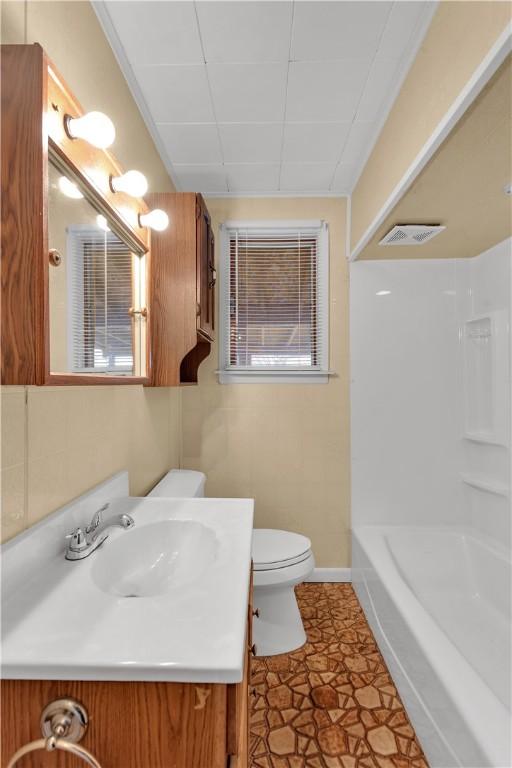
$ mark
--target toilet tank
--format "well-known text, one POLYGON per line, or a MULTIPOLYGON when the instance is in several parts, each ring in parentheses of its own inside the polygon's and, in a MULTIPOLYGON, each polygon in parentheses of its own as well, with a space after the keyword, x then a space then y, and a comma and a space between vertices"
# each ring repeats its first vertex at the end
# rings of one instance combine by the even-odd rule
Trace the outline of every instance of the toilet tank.
POLYGON ((204 497, 206 476, 198 471, 173 469, 166 474, 152 490, 148 493, 148 497, 179 497, 183 498, 200 497, 204 497))

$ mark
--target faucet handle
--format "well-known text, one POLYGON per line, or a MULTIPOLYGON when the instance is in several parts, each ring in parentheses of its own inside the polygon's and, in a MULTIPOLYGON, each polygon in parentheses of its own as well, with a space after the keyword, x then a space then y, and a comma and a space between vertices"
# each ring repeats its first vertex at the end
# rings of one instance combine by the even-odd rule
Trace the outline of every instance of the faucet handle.
POLYGON ((108 502, 102 506, 94 515, 92 519, 90 524, 86 528, 86 533, 89 534, 94 532, 98 527, 102 521, 102 517, 103 513, 109 508, 109 504, 108 502))
POLYGON ((70 540, 68 547, 68 551, 72 551, 77 552, 81 551, 86 548, 87 544, 86 536, 83 530, 78 526, 72 533, 68 534, 65 538, 70 540))

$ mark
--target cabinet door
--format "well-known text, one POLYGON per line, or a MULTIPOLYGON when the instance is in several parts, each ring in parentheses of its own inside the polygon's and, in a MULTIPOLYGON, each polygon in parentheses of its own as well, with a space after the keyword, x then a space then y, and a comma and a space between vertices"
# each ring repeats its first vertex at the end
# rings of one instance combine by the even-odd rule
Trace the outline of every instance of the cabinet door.
POLYGON ((197 329, 206 339, 213 340, 214 336, 214 289, 215 283, 214 238, 209 214, 202 197, 198 194, 196 203, 197 231, 197 329))

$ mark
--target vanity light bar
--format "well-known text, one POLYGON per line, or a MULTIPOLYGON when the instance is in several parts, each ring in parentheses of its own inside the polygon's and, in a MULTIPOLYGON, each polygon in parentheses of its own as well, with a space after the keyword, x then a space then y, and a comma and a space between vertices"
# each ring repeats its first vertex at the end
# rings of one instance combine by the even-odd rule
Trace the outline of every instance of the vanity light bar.
POLYGON ((97 111, 93 111, 85 114, 81 117, 75 118, 65 114, 64 121, 64 127, 68 136, 73 139, 83 139, 97 148, 104 149, 112 145, 115 139, 115 128, 113 123, 108 116, 101 112, 97 111))
POLYGON ((168 227, 169 221, 168 215, 162 209, 154 209, 146 214, 139 214, 138 218, 140 227, 149 227, 154 230, 159 231, 163 231, 168 227))

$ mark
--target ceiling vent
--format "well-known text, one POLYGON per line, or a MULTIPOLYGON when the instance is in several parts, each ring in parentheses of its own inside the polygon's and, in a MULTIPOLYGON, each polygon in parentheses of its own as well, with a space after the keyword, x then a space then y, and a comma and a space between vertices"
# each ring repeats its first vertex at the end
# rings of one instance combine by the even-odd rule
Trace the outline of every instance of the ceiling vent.
POLYGON ((416 246, 421 245, 432 239, 447 227, 440 225, 414 225, 396 225, 379 241, 379 245, 388 246, 416 246))

